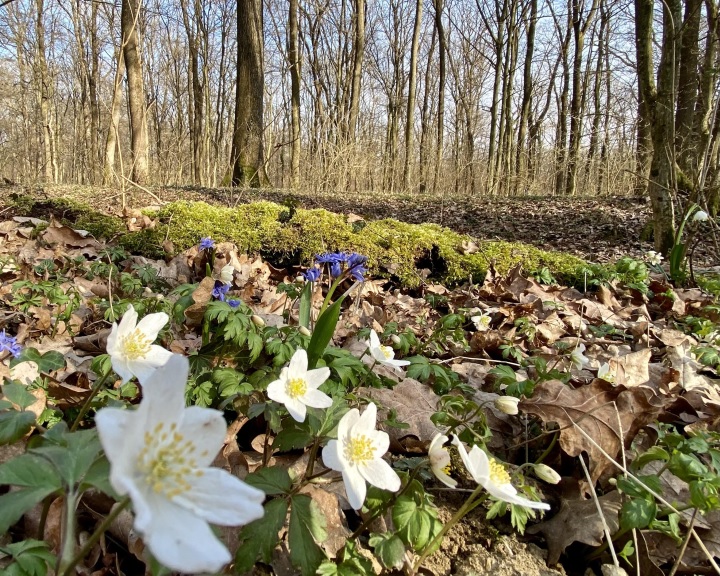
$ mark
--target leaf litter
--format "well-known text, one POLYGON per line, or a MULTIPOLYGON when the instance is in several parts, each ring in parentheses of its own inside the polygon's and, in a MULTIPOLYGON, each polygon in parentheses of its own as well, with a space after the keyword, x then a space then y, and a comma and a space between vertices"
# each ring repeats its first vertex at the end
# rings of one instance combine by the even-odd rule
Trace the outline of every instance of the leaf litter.
MULTIPOLYGON (((555 565, 570 546, 603 544, 602 521, 589 494, 597 488, 603 493, 598 500, 606 524, 616 530, 621 495, 608 480, 619 471, 613 462, 631 458, 633 442, 652 431, 656 420, 715 429, 720 413, 717 372, 693 359, 692 349, 699 341, 680 330, 683 314, 699 314, 711 300, 698 290, 674 290, 657 277, 651 297, 617 285, 585 293, 573 288, 545 285, 525 276, 519 267, 502 277, 490 269, 484 283, 451 289, 430 285, 406 294, 382 280, 369 280, 342 316, 333 340, 359 357, 365 351, 354 336, 361 327, 381 331, 388 322, 397 322, 398 333, 408 329, 419 341, 431 341, 445 313, 485 311, 492 317, 488 331, 476 331, 470 322, 463 326, 467 347, 447 338, 433 342, 431 365, 448 367, 472 390, 493 434, 487 445, 508 462, 523 464, 529 450, 545 449, 542 439, 557 433, 559 440, 546 459, 565 476, 560 486, 537 486, 554 505, 552 515, 527 530, 527 534, 545 536, 534 541, 536 565, 524 567, 520 573, 552 574, 543 562, 555 565), (518 370, 519 364, 501 353, 504 346, 513 348, 518 359, 541 358, 547 367, 572 371, 569 382, 545 377, 519 405, 525 416, 513 418, 492 408, 492 402, 508 383, 501 383, 492 368, 505 365, 515 370, 515 383, 537 374, 537 363, 518 370), (590 364, 572 369, 568 353, 583 343, 590 364), (576 458, 588 459, 592 487, 583 479, 576 458), (606 361, 614 377, 612 382, 597 378, 597 370, 606 361), (432 295, 442 296, 442 307, 431 306, 432 295), (526 432, 531 425, 542 433, 533 437, 526 432)), ((47 380, 47 391, 35 387, 36 403, 29 408, 39 416, 47 407, 63 409, 81 406, 92 385, 91 361, 104 351, 109 327, 98 300, 112 300, 112 282, 85 275, 91 263, 104 261, 111 247, 57 222, 18 217, 0 223, 0 326, 15 334, 26 350, 35 350, 36 362, 13 366, 7 357, 0 365, 0 376, 29 384, 39 375, 47 380), (37 294, 32 288, 14 289, 14 282, 47 282, 52 270, 65 270, 66 280, 56 294, 37 294), (64 357, 63 369, 50 376, 53 353, 64 357), (38 235, 35 227, 48 224, 38 235), (69 307, 68 296, 77 300, 69 307)), ((384 426, 392 438, 391 449, 397 456, 422 455, 438 429, 430 418, 439 407, 434 372, 422 381, 382 368, 378 372, 394 387, 357 389, 357 393, 373 400, 403 426, 384 426)), ((293 282, 297 269, 276 269, 255 255, 239 254, 232 243, 217 245, 216 272, 229 262, 235 269, 231 290, 269 325, 297 323, 298 311, 286 292, 278 292, 279 282, 293 282)), ((511 565, 503 550, 513 548, 509 556, 521 557, 526 546, 513 536, 497 539, 477 512, 452 531, 442 549, 429 561, 436 573, 498 573, 498 564, 511 565), (483 524, 479 533, 468 528, 474 524, 483 524), (482 561, 470 560, 481 551, 482 561)), ((156 261, 133 255, 121 263, 123 271, 149 266, 169 289, 205 275, 197 247, 169 259, 156 261)), ((213 278, 203 279, 176 331, 164 337, 172 351, 186 354, 200 348, 202 318, 212 298, 213 278)), ((246 417, 235 422, 217 463, 242 477, 258 465, 258 458, 247 448, 259 438, 246 417)), ((336 489, 319 485, 306 493, 329 517, 326 551, 334 555, 350 532, 346 518, 338 515, 336 489)), ((667 546, 668 536, 644 530, 641 562, 656 568, 676 561, 674 548, 667 546)), ((720 521, 714 512, 697 525, 714 554, 720 547, 720 521)), ((707 562, 697 547, 690 546, 683 568, 706 570, 707 562)), ((137 537, 120 525, 111 530, 139 557, 137 537)), ((276 549, 274 565, 277 574, 289 573, 287 562, 276 549)), ((664 481, 663 489, 678 498, 687 487, 664 481)), ((297 456, 274 454, 289 467, 297 464, 297 456)), ((437 494, 448 510, 458 495, 437 494)), ((6 459, 16 447, 0 448, 0 460, 6 459)), ((323 299, 317 292, 316 307, 323 299)))

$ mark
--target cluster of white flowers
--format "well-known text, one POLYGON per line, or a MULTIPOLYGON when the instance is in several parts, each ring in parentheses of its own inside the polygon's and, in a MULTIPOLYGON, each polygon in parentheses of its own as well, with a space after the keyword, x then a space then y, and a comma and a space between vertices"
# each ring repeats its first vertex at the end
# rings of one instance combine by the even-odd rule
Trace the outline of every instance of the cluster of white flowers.
MULTIPOLYGON (((549 511, 550 507, 548 503, 533 501, 518 495, 517 490, 512 484, 510 476, 504 466, 496 460, 489 457, 478 445, 473 445, 469 452, 457 436, 453 436, 452 444, 456 446, 461 459, 467 471, 474 481, 481 486, 494 498, 512 504, 549 511)), ((457 481, 450 477, 448 473, 450 468, 451 458, 447 450, 443 446, 448 440, 448 436, 437 434, 431 443, 428 453, 431 469, 437 478, 446 485, 452 488, 457 487, 457 481)), ((545 467, 536 470, 536 474, 543 474, 547 478, 559 481, 559 475, 550 468, 543 465, 536 465, 545 467), (554 472, 553 476, 549 471, 554 472)))
MULTIPOLYGON (((143 398, 136 411, 105 407, 96 413, 96 423, 101 442, 111 466, 110 482, 118 494, 130 496, 135 512, 134 528, 140 533, 153 556, 166 567, 181 572, 216 572, 231 560, 230 552, 212 532, 209 523, 227 526, 246 524, 263 516, 264 493, 211 464, 223 444, 227 426, 220 411, 195 406, 185 407, 185 390, 189 368, 188 360, 153 343, 170 318, 164 313, 149 314, 138 322, 138 313, 130 306, 119 323, 114 324, 106 346, 113 368, 125 383, 135 376, 143 387, 143 398)), ((377 406, 370 402, 362 415, 357 408, 349 410, 338 423, 338 440, 330 440, 322 452, 322 459, 327 467, 342 474, 349 502, 356 509, 362 508, 366 495, 366 483, 396 492, 401 486, 401 479, 383 458, 389 447, 389 434, 376 430, 377 406)), ((333 403, 332 398, 318 389, 330 376, 330 369, 325 367, 308 370, 308 353, 300 348, 267 389, 268 397, 284 405, 293 419, 304 422, 308 408, 329 408, 333 403)), ((395 359, 392 348, 382 345, 373 330, 367 344, 370 355, 378 362, 398 370, 410 362, 395 359)), ((221 273, 221 282, 232 282, 232 266, 226 266, 221 273)))

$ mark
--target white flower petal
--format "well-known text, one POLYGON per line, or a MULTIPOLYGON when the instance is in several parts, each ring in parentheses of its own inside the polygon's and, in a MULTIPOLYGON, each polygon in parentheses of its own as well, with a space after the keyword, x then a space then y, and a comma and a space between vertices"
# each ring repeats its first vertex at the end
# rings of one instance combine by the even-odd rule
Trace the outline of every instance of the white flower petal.
POLYGON ((143 384, 143 400, 136 412, 141 423, 145 430, 153 430, 156 424, 160 422, 176 422, 181 419, 185 405, 184 395, 189 369, 189 363, 185 357, 173 354, 163 366, 157 368, 149 378, 143 384))
POLYGON ((163 312, 154 313, 144 316, 137 325, 136 329, 140 331, 151 341, 155 340, 162 329, 169 321, 169 316, 163 312))
POLYGON ((342 471, 348 464, 342 454, 341 445, 337 440, 330 440, 327 445, 323 448, 322 455, 322 461, 326 467, 336 471, 342 471))
POLYGON ((354 427, 360 418, 359 409, 353 408, 343 415, 338 425, 338 439, 341 441, 345 441, 348 436, 348 434, 354 427))
POLYGON ((234 526, 238 524, 246 524, 262 517, 264 512, 262 504, 265 498, 265 494, 262 490, 252 487, 224 470, 216 468, 203 468, 201 476, 194 476, 188 480, 191 486, 190 490, 174 498, 174 502, 190 510, 196 515, 211 523, 226 526, 234 526))
POLYGON ((215 536, 206 521, 189 511, 158 496, 151 505, 153 510, 152 521, 143 534, 144 540, 154 557, 162 564, 170 569, 186 573, 208 572, 213 573, 218 571, 232 559, 228 550, 215 536))
POLYGON ((353 509, 358 510, 362 508, 366 495, 367 489, 365 480, 356 468, 350 468, 342 471, 342 474, 348 499, 349 502, 353 509))
POLYGON ((306 415, 307 410, 306 408, 306 404, 299 400, 301 399, 288 397, 284 403, 285 407, 288 411, 292 418, 298 422, 304 422, 306 415))
POLYGON ((359 472, 367 482, 381 489, 392 491, 397 491, 401 485, 401 480, 397 474, 385 460, 379 458, 370 461, 364 465, 358 467, 359 472))
POLYGON ((373 429, 371 430, 365 430, 361 433, 373 442, 374 454, 375 458, 380 458, 388 451, 390 442, 388 433, 382 431, 373 429))
POLYGON ((111 355, 111 364, 114 370, 121 378, 123 384, 127 382, 132 379, 134 375, 133 371, 130 367, 128 360, 126 358, 117 356, 111 355))
POLYGON ((370 402, 356 423, 352 426, 352 432, 355 434, 368 431, 375 431, 377 411, 377 407, 374 403, 370 402))
POLYGON ((379 349, 379 348, 381 344, 378 336, 375 330, 373 329, 370 333, 369 347, 375 350, 379 349))
POLYGON ((311 388, 317 388, 322 384, 329 378, 330 374, 330 369, 327 367, 323 367, 308 371, 304 374, 304 378, 308 387, 311 388))
POLYGON ((303 401, 305 405, 310 406, 316 408, 327 408, 332 406, 333 402, 332 398, 320 391, 315 389, 309 389, 303 397, 303 401))
POLYGON ((224 444, 227 426, 221 411, 195 406, 191 406, 183 410, 182 419, 178 428, 178 433, 182 435, 183 439, 192 441, 192 450, 188 452, 186 456, 194 459, 197 467, 202 468, 211 464, 224 444))
POLYGON ((410 361, 405 360, 401 360, 392 359, 382 362, 385 364, 390 365, 396 367, 400 367, 405 366, 410 364, 410 361))
POLYGON ((132 304, 131 304, 123 315, 118 325, 117 334, 118 339, 120 340, 134 331, 137 325, 138 315, 132 304))
POLYGON ((307 353, 304 349, 298 348, 291 358, 288 369, 288 378, 302 377, 305 378, 305 373, 307 372, 308 364, 308 358, 307 353))
POLYGON ((286 381, 281 379, 272 382, 267 386, 266 392, 269 398, 279 403, 284 404, 289 398, 286 391, 286 381))

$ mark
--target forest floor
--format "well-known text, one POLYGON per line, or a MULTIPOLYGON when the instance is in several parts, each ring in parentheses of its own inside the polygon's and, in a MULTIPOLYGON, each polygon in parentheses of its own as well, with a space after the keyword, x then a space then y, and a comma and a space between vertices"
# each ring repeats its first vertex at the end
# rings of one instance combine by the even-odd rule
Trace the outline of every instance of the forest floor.
MULTIPOLYGON (((486 332, 468 325, 461 332, 469 341, 469 351, 456 358, 452 349, 442 349, 436 364, 447 364, 478 391, 478 402, 497 397, 494 378, 487 376, 497 364, 511 364, 500 354, 500 344, 511 341, 525 359, 539 354, 571 374, 567 352, 582 341, 591 363, 572 373, 572 387, 556 381, 539 382, 537 396, 523 401, 522 411, 545 423, 564 422, 553 408, 580 410, 580 421, 606 405, 585 406, 589 398, 617 401, 628 409, 619 432, 605 423, 615 419, 615 412, 601 412, 591 417, 608 430, 595 436, 615 458, 621 449, 614 436, 624 434, 627 446, 641 427, 657 419, 715 427, 720 418, 717 371, 687 360, 689 347, 699 344, 699 335, 680 332, 682 316, 699 313, 710 300, 698 290, 674 291, 660 276, 652 278, 652 296, 648 297, 616 286, 585 294, 572 289, 542 286, 514 271, 506 279, 490 275, 482 286, 463 286, 443 293, 450 312, 481 308, 493 313, 492 328, 486 332), (516 320, 528 317, 536 324, 537 333, 518 332, 516 320), (612 384, 596 375, 602 363, 609 363, 617 380, 612 384)), ((26 231, 27 220, 13 220, 12 195, 32 193, 35 197, 74 199, 111 214, 120 214, 122 206, 141 208, 178 200, 200 200, 225 207, 261 200, 283 203, 292 200, 305 209, 320 208, 370 219, 393 218, 412 223, 434 222, 478 238, 526 242, 544 249, 565 251, 595 262, 611 262, 623 256, 641 257, 653 245, 640 237, 650 218, 650 208, 644 198, 442 198, 426 196, 289 194, 285 191, 176 188, 160 187, 123 193, 114 188, 75 186, 34 187, 0 186, 0 256, 7 254, 34 266, 60 253, 92 260, 94 240, 75 245, 76 236, 59 224, 52 224, 38 238, 26 231)), ((566 440, 588 453, 594 479, 611 469, 604 452, 599 454, 568 426, 561 426, 563 437, 548 458, 564 475, 560 486, 541 485, 544 498, 554 505, 553 517, 532 526, 524 537, 516 536, 506 517, 487 522, 484 508, 479 508, 450 530, 441 548, 419 573, 427 575, 558 576, 600 572, 597 561, 589 571, 585 544, 600 545, 603 531, 596 509, 586 510, 588 501, 580 496, 581 476, 573 459, 564 454, 566 440)), ((79 276, 74 280, 83 290, 82 308, 89 311, 86 319, 78 319, 75 337, 53 327, 59 306, 37 306, 22 315, 13 309, 14 283, 26 279, 19 270, 6 272, 0 292, 0 308, 6 305, 5 326, 26 347, 59 351, 84 363, 61 376, 68 382, 84 382, 74 391, 87 394, 90 358, 104 350, 104 344, 86 351, 77 342, 99 343, 109 330, 96 301, 100 288, 79 276)), ((362 305, 343 314, 348 327, 336 331, 335 344, 352 351, 354 334, 362 325, 382 329, 391 320, 418 332, 419 339, 430 339, 446 312, 433 309, 425 298, 386 291, 379 282, 362 297, 362 305)), ((426 446, 437 429, 429 419, 437 399, 431 388, 408 377, 392 389, 367 392, 372 399, 382 392, 380 403, 397 410, 399 420, 412 424, 412 433, 426 446), (416 403, 426 397, 432 409, 418 409, 416 403)), ((269 324, 280 322, 277 287, 267 264, 233 252, 226 257, 239 263, 234 288, 269 324)), ((525 432, 525 421, 493 410, 488 412, 493 451, 523 460, 525 453, 515 443, 525 432)), ((644 575, 659 576, 676 561, 675 543, 659 533, 650 535, 640 554, 644 575)), ((714 556, 720 556, 720 511, 697 528, 714 556)), ((697 267, 717 266, 720 260, 714 238, 705 238, 694 255, 697 267)), ((442 522, 448 520, 463 497, 441 490, 435 492, 442 522)), ((705 556, 690 546, 679 573, 699 573, 708 569, 705 556)), ((179 327, 174 342, 186 355, 199 340, 190 327, 179 327)), ((295 575, 285 555, 273 559, 273 573, 279 576, 295 575)), ((617 528, 619 504, 603 500, 603 515, 617 528)), ((174 259, 188 269, 199 255, 194 247, 174 259)), ((342 542, 350 532, 341 524, 333 534, 342 542)), ((663 479, 663 492, 673 489, 669 472, 663 479)), ((51 389, 44 401, 53 406, 59 402, 51 389)), ((0 377, 10 375, 5 362, 0 362, 0 377)), ((150 262, 159 269, 169 270, 166 261, 150 262)), ((128 563, 134 561, 125 550, 117 556, 128 563)), ((108 566, 115 563, 114 552, 105 554, 108 566)), ((608 494, 618 496, 613 484, 605 484, 608 494)), ((255 433, 248 426, 237 437, 255 433)), ((404 453, 403 436, 395 438, 404 453)), ((257 567, 253 574, 268 574, 257 567)))
MULTIPOLYGON (((139 208, 177 200, 200 201, 223 206, 230 206, 262 200, 280 203, 295 202, 297 206, 307 209, 322 208, 333 212, 358 215, 366 219, 392 218, 411 223, 436 223, 477 238, 524 242, 548 250, 560 250, 594 262, 612 262, 623 256, 642 257, 645 252, 653 249, 650 232, 651 207, 645 197, 505 197, 409 195, 383 195, 376 193, 312 193, 273 189, 261 190, 216 189, 189 187, 153 187, 146 190, 128 188, 125 199, 128 207, 139 208)), ((119 213, 123 195, 117 188, 84 186, 48 186, 25 189, 51 197, 71 198, 90 204, 95 208, 113 214, 119 213)), ((692 258, 697 266, 717 266, 720 261, 717 240, 709 238, 699 244, 692 258)), ((12 193, 22 192, 24 188, 12 186, 0 187, 7 192, 0 195, 0 203, 12 193)))

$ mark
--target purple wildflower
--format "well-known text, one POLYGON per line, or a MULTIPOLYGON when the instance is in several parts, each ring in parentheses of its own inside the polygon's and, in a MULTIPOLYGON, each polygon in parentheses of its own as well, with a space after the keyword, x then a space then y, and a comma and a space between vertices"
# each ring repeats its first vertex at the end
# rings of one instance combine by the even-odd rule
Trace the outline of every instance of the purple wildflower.
POLYGON ((216 280, 215 285, 212 291, 212 296, 217 299, 221 301, 225 301, 226 294, 227 294, 230 288, 230 285, 216 280))
POLYGON ((237 308, 240 306, 241 302, 240 300, 236 299, 230 299, 225 302, 232 308, 237 308))
POLYGON ((313 282, 318 281, 321 275, 321 270, 316 267, 312 267, 302 273, 302 275, 306 281, 313 282))
POLYGON ((340 264, 340 262, 334 262, 330 264, 330 273, 333 278, 335 278, 339 277, 342 273, 342 268, 340 264))
POLYGON ((324 264, 326 263, 333 264, 337 264, 346 261, 347 255, 344 253, 337 252, 339 253, 326 253, 320 254, 315 256, 315 261, 320 264, 324 264))
POLYGON ((209 237, 205 237, 200 240, 199 245, 199 249, 202 250, 210 250, 214 248, 215 247, 215 243, 213 239, 209 237))
POLYGON ((17 358, 21 354, 22 348, 17 342, 16 337, 8 336, 3 328, 0 332, 0 352, 7 351, 14 357, 17 358))
POLYGON ((357 281, 362 282, 364 281, 364 275, 368 269, 364 266, 367 261, 367 257, 356 253, 351 253, 348 257, 347 261, 348 271, 353 278, 357 281))

